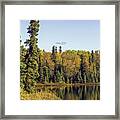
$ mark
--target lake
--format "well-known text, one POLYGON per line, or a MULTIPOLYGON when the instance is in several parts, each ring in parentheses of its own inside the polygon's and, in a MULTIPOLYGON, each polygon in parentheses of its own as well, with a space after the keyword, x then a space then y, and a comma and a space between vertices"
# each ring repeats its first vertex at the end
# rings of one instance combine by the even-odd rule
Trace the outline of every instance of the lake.
POLYGON ((76 85, 72 85, 74 86, 63 86, 65 87, 61 86, 60 87, 56 86, 45 86, 38 89, 39 92, 46 91, 54 93, 56 96, 63 100, 100 100, 100 86, 98 85, 78 85, 80 86, 76 85))

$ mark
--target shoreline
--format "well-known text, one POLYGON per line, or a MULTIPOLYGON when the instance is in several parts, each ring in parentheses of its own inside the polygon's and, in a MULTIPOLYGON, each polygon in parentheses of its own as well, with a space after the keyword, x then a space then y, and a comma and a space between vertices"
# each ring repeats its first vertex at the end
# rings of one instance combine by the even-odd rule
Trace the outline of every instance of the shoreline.
POLYGON ((42 86, 91 86, 95 85, 100 86, 100 83, 76 83, 72 84, 62 83, 43 83, 45 84, 41 83, 37 83, 35 86, 37 87, 42 86))

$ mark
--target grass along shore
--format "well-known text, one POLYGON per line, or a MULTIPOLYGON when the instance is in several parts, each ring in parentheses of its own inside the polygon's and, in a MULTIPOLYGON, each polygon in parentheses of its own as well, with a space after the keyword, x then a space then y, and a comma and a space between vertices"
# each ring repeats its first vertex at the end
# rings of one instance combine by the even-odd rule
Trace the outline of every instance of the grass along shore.
POLYGON ((21 90, 20 95, 20 99, 23 100, 60 100, 60 98, 55 95, 55 94, 50 91, 34 92, 36 93, 29 93, 25 91, 21 90))

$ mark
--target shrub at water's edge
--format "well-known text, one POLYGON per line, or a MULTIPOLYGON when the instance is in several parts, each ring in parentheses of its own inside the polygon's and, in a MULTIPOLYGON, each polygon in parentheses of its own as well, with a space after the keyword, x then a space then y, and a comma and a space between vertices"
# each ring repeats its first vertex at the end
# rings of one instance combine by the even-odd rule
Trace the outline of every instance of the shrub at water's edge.
POLYGON ((49 91, 48 93, 48 91, 40 92, 29 93, 26 91, 21 90, 20 95, 20 99, 23 100, 60 100, 60 98, 58 97, 53 93, 49 91))

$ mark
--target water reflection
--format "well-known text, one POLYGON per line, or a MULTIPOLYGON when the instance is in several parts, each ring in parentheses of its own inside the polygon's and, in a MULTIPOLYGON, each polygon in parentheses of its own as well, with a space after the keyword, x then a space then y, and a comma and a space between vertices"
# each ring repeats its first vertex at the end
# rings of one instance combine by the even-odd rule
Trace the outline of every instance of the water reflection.
POLYGON ((40 88, 39 91, 43 91, 47 90, 53 93, 57 96, 63 100, 100 100, 100 87, 99 85, 95 85, 87 86, 83 85, 81 86, 73 86, 61 87, 57 87, 53 86, 55 87, 52 86, 40 88))

